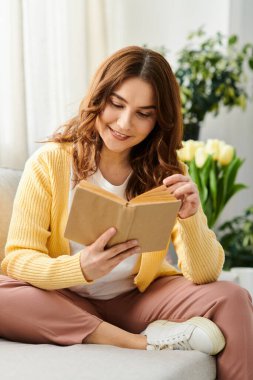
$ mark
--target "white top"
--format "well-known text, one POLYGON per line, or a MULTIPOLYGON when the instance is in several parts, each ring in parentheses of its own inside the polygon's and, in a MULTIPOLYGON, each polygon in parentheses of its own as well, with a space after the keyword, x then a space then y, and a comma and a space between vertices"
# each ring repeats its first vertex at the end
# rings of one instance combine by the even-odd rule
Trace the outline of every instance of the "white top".
MULTIPOLYGON (((70 287, 69 289, 86 298, 101 299, 111 299, 125 292, 135 288, 136 286, 133 282, 134 275, 132 274, 138 258, 140 254, 135 254, 124 260, 106 275, 98 279, 94 283, 87 285, 88 284, 70 287)), ((129 176, 122 185, 116 186, 108 182, 103 176, 99 169, 95 173, 86 180, 91 182, 125 199, 125 192, 129 176)), ((70 241, 70 247, 71 255, 75 254, 86 246, 70 241)), ((70 206, 73 196, 72 181, 70 181, 71 185, 70 187, 69 206, 70 206)))

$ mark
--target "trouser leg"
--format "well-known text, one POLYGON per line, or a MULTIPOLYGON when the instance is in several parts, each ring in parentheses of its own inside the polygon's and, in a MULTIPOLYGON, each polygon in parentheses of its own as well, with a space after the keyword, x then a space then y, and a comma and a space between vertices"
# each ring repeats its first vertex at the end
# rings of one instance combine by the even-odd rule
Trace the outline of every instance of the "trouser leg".
POLYGON ((81 297, 68 290, 47 291, 32 286, 24 282, 12 279, 6 276, 0 276, 0 297, 1 301, 0 324, 0 337, 15 341, 30 343, 52 343, 62 345, 69 345, 77 343, 82 343, 85 338, 95 330, 102 321, 101 317, 93 306, 88 300, 81 297))
POLYGON ((226 342, 226 347, 217 357, 217 374, 219 380, 249 380, 253 379, 253 309, 251 299, 249 293, 244 289, 233 283, 225 281, 220 281, 203 285, 196 285, 182 277, 176 276, 156 279, 143 294, 136 290, 117 297, 111 301, 107 308, 112 311, 109 317, 109 322, 134 333, 138 333, 144 330, 149 323, 158 319, 165 319, 177 322, 182 322, 194 316, 202 316, 214 321, 219 327, 225 336, 226 342))

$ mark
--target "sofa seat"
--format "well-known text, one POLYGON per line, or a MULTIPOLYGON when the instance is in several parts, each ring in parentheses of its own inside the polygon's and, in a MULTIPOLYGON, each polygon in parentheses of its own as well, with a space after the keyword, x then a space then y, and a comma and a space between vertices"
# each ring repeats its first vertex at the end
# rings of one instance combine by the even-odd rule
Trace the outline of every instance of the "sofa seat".
MULTIPOLYGON (((86 345, 59 346, 46 344, 27 344, 7 341, 0 338, 0 380, 141 380, 214 380, 216 376, 216 365, 215 358, 196 351, 149 351, 117 348, 112 346, 86 344, 86 345)), ((0 168, 0 263, 4 254, 4 250, 11 213, 14 195, 21 175, 21 171, 0 168)))
POLYGON ((215 359, 197 351, 147 351, 118 348, 112 346, 90 345, 91 344, 83 345, 79 344, 70 346, 59 346, 44 344, 37 344, 39 345, 18 343, 0 340, 0 371, 2 380, 109 380, 138 380, 142 379, 149 380, 211 380, 215 379, 215 359))

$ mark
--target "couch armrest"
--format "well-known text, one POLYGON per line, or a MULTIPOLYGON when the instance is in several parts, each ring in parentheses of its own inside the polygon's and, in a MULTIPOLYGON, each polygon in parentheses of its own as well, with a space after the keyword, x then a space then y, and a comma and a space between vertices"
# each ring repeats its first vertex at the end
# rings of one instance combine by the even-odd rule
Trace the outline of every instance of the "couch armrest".
POLYGON ((11 215, 13 202, 17 188, 19 182, 21 177, 22 171, 4 168, 0 168, 0 265, 4 255, 4 249, 6 242, 11 215))

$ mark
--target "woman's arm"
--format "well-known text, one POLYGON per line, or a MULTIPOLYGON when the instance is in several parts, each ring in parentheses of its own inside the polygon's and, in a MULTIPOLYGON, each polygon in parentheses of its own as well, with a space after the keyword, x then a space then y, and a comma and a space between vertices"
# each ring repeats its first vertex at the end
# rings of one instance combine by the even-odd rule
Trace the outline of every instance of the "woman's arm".
POLYGON ((178 265, 185 277, 195 283, 200 284, 216 281, 222 269, 224 261, 224 252, 213 231, 208 228, 207 223, 207 219, 200 204, 198 211, 192 216, 185 219, 178 219, 172 233, 172 241, 178 257, 178 265))
POLYGON ((178 265, 185 277, 195 283, 199 284, 214 281, 219 277, 224 261, 224 252, 213 231, 208 228, 207 219, 202 209, 199 197, 197 186, 194 184, 186 171, 186 175, 178 174, 165 178, 164 183, 173 195, 182 202, 177 221, 172 233, 172 239, 178 258, 178 265))
MULTIPOLYGON (((68 247, 65 240, 65 246, 60 239, 55 239, 52 235, 56 236, 51 229, 51 221, 54 217, 55 210, 52 206, 52 190, 57 181, 53 176, 51 172, 56 170, 53 164, 49 167, 47 160, 42 159, 45 155, 48 159, 48 154, 37 154, 33 156, 28 160, 16 194, 6 247, 6 256, 2 263, 2 272, 14 278, 22 280, 40 288, 47 289, 54 289, 63 288, 80 284, 86 283, 80 265, 80 255, 69 256, 66 248, 65 254, 61 250, 63 246, 68 247), (48 243, 50 239, 51 249, 48 243)), ((59 172, 59 163, 62 158, 62 153, 60 149, 50 152, 51 157, 49 161, 56 164, 59 172)), ((57 197, 62 197, 62 192, 58 192, 57 197)), ((58 220, 58 225, 63 221, 58 220)), ((62 174, 57 172, 58 176, 62 174)))
POLYGON ((3 272, 11 277, 25 281, 40 288, 50 290, 64 288, 82 284, 87 284, 108 273, 124 259, 140 251, 136 240, 130 241, 116 245, 108 250, 105 246, 116 231, 110 229, 103 234, 92 244, 73 256, 69 256, 69 247, 67 239, 63 238, 68 197, 69 185, 69 169, 70 161, 64 155, 61 149, 55 149, 43 159, 43 155, 33 156, 27 163, 15 198, 13 211, 6 248, 6 256, 2 264, 3 272))

